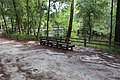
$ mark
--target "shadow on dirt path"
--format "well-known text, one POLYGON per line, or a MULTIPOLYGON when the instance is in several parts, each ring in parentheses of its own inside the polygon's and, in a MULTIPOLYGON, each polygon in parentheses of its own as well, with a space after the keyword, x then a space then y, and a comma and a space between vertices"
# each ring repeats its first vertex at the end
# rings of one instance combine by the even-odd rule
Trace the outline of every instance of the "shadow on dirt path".
POLYGON ((0 80, 120 80, 120 54, 115 53, 111 52, 104 51, 97 49, 87 47, 77 46, 74 49, 74 51, 68 51, 55 48, 48 47, 46 46, 42 46, 36 41, 19 41, 9 40, 1 38, 0 41, 0 80))

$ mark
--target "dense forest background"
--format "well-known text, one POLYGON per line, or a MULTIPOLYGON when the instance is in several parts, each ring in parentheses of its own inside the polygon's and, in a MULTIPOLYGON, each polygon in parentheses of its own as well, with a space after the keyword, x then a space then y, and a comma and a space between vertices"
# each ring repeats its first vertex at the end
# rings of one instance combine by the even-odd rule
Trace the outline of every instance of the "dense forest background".
POLYGON ((120 23, 120 18, 116 17, 119 15, 119 10, 120 6, 118 5, 118 9, 117 7, 117 3, 118 4, 120 4, 120 1, 114 0, 0 0, 0 29, 5 32, 3 34, 7 35, 16 36, 22 36, 22 38, 26 38, 26 36, 33 39, 39 39, 40 36, 45 36, 60 37, 64 37, 79 38, 84 36, 88 37, 89 41, 93 39, 102 39, 110 41, 110 44, 112 41, 119 42, 120 42, 120 34, 119 30, 120 30, 119 24, 115 24, 118 23, 120 23), (117 12, 118 14, 116 15, 117 12))

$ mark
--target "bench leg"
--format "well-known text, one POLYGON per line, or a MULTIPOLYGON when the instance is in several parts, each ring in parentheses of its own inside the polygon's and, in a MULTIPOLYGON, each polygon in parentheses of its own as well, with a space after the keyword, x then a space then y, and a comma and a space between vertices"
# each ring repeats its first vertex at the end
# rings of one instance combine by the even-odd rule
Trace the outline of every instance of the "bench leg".
POLYGON ((67 48, 66 46, 66 50, 69 50, 68 46, 67 48))
POLYGON ((43 45, 42 41, 41 43, 40 41, 40 45, 43 45))
POLYGON ((71 51, 73 51, 73 47, 71 47, 71 51))

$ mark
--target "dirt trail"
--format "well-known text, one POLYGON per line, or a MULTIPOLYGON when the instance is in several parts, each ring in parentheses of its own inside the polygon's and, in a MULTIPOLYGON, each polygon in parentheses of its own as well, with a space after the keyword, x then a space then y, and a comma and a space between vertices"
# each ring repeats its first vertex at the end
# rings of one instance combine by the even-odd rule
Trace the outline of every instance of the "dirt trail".
POLYGON ((76 46, 73 51, 60 50, 60 49, 43 46, 40 46, 38 42, 32 41, 20 41, 20 42, 12 40, 9 40, 1 38, 0 41, 0 80, 120 80, 120 54, 117 54, 99 50, 100 49, 87 48, 79 46, 76 46))

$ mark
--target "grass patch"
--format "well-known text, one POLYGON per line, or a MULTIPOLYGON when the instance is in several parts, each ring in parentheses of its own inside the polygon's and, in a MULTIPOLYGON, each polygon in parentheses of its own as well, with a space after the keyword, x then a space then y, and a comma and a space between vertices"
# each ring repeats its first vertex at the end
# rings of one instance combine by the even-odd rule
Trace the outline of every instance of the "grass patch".
POLYGON ((36 40, 36 36, 32 35, 22 34, 16 33, 13 33, 9 34, 3 34, 4 36, 11 39, 20 40, 36 40))
MULTIPOLYGON (((103 50, 116 52, 120 53, 120 48, 112 47, 99 45, 87 43, 87 47, 95 48, 99 49, 103 49, 103 50)), ((84 46, 84 43, 78 42, 72 42, 72 43, 77 45, 80 46, 84 46)))
MULTIPOLYGON (((36 36, 35 36, 31 34, 32 35, 22 34, 16 33, 13 33, 9 34, 3 34, 4 36, 11 39, 22 40, 36 40, 36 36)), ((120 48, 112 47, 110 48, 109 46, 105 46, 94 44, 87 43, 87 47, 89 47, 101 49, 108 51, 111 51, 120 53, 120 48)), ((83 41, 81 42, 76 41, 72 41, 73 44, 80 46, 84 46, 84 42, 83 41)), ((103 44, 109 44, 105 42, 104 43, 102 42, 96 42, 94 43, 103 44)))

